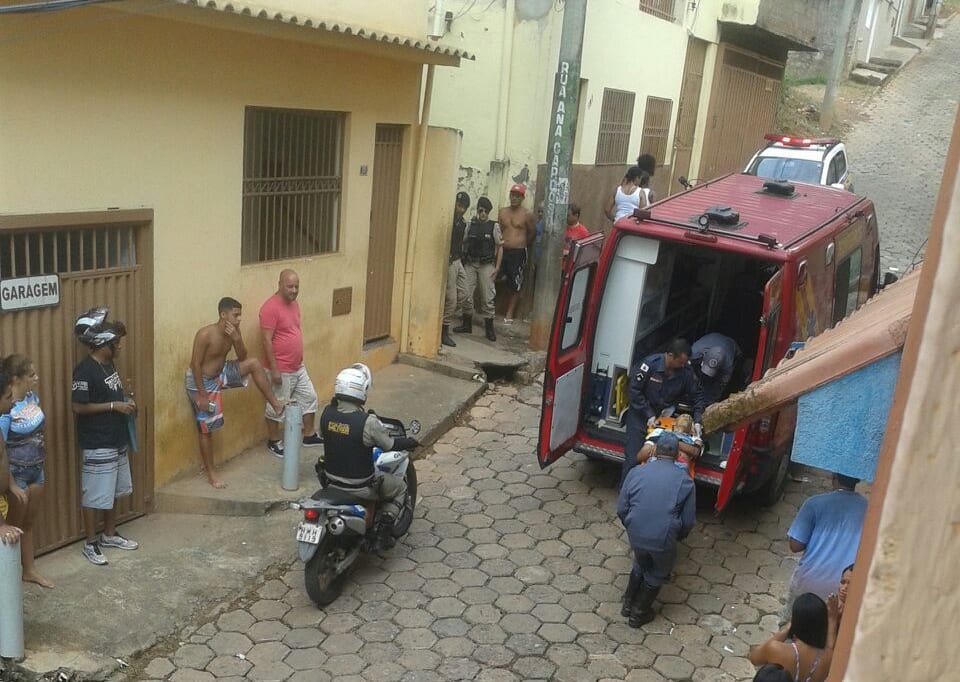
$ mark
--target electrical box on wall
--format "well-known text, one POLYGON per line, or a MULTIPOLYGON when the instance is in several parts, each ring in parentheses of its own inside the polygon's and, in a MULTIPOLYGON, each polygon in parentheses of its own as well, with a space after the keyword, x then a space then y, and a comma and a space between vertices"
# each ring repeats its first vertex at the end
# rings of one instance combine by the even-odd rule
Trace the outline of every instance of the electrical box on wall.
POLYGON ((352 287, 333 289, 332 300, 332 315, 337 316, 351 313, 352 303, 352 287))

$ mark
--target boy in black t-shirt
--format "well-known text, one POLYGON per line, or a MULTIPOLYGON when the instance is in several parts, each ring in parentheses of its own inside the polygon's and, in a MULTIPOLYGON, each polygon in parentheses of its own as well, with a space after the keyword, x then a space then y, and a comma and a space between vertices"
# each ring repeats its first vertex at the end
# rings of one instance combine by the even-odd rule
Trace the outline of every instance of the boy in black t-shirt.
POLYGON ((86 537, 83 554, 92 564, 103 565, 108 563, 100 547, 136 550, 139 543, 116 534, 114 499, 132 494, 132 483, 127 450, 129 442, 127 416, 136 414, 136 404, 125 396, 121 380, 114 361, 122 347, 126 331, 121 322, 105 322, 106 310, 101 308, 90 311, 79 318, 75 327, 79 340, 90 349, 89 355, 74 368, 72 390, 72 408, 76 418, 78 439, 82 455, 82 511, 86 537), (104 511, 104 531, 96 536, 96 510, 104 511))

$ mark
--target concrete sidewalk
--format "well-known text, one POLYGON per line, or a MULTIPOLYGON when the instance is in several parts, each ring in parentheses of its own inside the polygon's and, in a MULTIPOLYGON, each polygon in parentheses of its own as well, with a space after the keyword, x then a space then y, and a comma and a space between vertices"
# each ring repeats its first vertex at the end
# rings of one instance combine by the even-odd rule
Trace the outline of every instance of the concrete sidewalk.
MULTIPOLYGON (((84 673, 85 679, 102 679, 123 666, 121 662, 168 636, 174 635, 214 604, 244 592, 268 567, 295 561, 293 530, 298 516, 287 508, 286 501, 312 493, 317 486, 313 465, 318 448, 302 449, 299 491, 284 491, 280 485, 282 462, 260 446, 236 457, 222 469, 229 488, 216 492, 197 476, 177 481, 156 492, 157 507, 179 513, 155 513, 123 525, 123 534, 142 543, 136 552, 108 551, 109 566, 95 567, 82 558, 79 542, 38 559, 38 569, 58 585, 53 591, 25 584, 24 604, 27 657, 22 666, 28 671, 41 674, 61 667, 84 673)), ((485 376, 443 360, 425 362, 429 369, 400 362, 375 373, 369 406, 378 412, 407 421, 416 417, 422 424, 421 440, 428 444, 444 433, 486 388, 485 376)))

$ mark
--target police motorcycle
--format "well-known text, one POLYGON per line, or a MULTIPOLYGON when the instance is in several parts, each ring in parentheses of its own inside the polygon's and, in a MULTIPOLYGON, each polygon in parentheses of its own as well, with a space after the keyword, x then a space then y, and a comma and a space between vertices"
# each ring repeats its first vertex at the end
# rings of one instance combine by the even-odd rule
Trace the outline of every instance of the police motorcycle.
MULTIPOLYGON (((293 509, 302 511, 303 517, 297 526, 296 535, 299 559, 305 563, 305 587, 309 597, 319 607, 328 606, 339 596, 349 572, 362 552, 376 551, 383 548, 384 526, 376 503, 361 504, 341 489, 326 486, 326 478, 322 462, 319 458, 315 467, 322 487, 312 495, 292 504, 293 509)), ((406 534, 413 520, 417 496, 417 474, 408 450, 383 451, 379 448, 373 448, 374 467, 378 475, 392 475, 405 480, 406 490, 399 513, 388 533, 394 538, 399 538, 406 534)), ((399 420, 376 415, 395 440, 417 435, 422 427, 416 419, 407 427, 399 420)))

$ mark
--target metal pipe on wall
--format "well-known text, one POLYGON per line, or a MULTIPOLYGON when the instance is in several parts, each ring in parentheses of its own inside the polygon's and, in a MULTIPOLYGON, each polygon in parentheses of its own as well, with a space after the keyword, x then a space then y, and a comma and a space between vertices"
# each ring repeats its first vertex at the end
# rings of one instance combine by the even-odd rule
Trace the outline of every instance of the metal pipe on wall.
POLYGON ((290 491, 297 490, 299 486, 299 454, 303 436, 302 431, 302 413, 300 405, 295 403, 288 403, 284 410, 284 449, 282 473, 282 489, 290 491))
POLYGON ((506 140, 509 106, 512 54, 514 35, 515 0, 506 0, 504 12, 500 75, 500 87, 498 105, 498 118, 496 132, 496 160, 505 160, 506 152, 506 140))
POLYGON ((410 324, 412 301, 412 290, 415 259, 415 252, 420 214, 420 198, 423 180, 423 170, 425 158, 428 127, 429 123, 435 65, 427 64, 424 97, 418 132, 414 175, 405 259, 403 282, 403 295, 400 352, 408 352, 410 341, 410 324))
POLYGON ((0 605, 0 658, 22 659, 24 655, 23 598, 21 576, 22 570, 19 544, 8 544, 0 543, 0 605))

